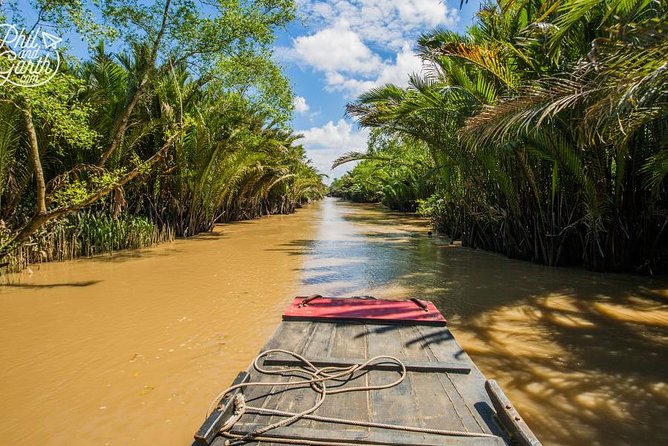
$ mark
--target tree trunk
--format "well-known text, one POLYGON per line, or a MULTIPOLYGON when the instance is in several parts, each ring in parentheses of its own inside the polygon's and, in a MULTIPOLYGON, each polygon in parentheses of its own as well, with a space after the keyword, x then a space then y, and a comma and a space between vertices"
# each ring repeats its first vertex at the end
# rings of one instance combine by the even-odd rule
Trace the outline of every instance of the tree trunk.
POLYGON ((24 121, 29 138, 30 152, 35 175, 37 198, 37 215, 42 215, 46 213, 46 188, 40 156, 38 140, 32 117, 32 109, 27 103, 22 110, 24 121))

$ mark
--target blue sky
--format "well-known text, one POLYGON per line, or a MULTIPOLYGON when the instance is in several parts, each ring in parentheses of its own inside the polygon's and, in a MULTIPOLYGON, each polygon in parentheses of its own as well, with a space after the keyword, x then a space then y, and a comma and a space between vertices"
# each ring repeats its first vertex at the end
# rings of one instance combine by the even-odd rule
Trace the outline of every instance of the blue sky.
POLYGON ((389 83, 405 85, 409 74, 420 70, 421 63, 413 52, 417 36, 438 26, 462 32, 470 25, 480 4, 480 0, 471 0, 461 8, 458 0, 297 0, 301 18, 279 34, 275 53, 277 61, 282 65, 291 81, 296 99, 293 125, 295 130, 305 136, 301 141, 315 166, 330 177, 328 182, 354 166, 346 165, 330 171, 331 162, 343 153, 353 150, 366 150, 367 131, 356 126, 354 122, 344 119, 345 105, 368 88, 389 83))

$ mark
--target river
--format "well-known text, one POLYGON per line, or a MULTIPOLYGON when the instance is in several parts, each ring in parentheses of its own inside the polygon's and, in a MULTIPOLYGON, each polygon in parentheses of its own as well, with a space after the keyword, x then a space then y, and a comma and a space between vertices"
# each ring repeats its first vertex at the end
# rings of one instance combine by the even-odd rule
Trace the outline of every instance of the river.
POLYGON ((488 377, 497 379, 544 444, 567 445, 668 444, 668 282, 639 277, 592 273, 577 269, 552 269, 461 247, 444 238, 429 235, 425 220, 366 205, 354 205, 327 198, 293 214, 218 226, 216 232, 147 249, 61 263, 43 264, 19 274, 5 275, 0 290, 0 443, 16 445, 186 445, 202 421, 211 398, 250 362, 280 320, 280 313, 293 296, 316 293, 343 296, 366 294, 394 298, 412 296, 434 300, 449 321, 452 332, 488 377))

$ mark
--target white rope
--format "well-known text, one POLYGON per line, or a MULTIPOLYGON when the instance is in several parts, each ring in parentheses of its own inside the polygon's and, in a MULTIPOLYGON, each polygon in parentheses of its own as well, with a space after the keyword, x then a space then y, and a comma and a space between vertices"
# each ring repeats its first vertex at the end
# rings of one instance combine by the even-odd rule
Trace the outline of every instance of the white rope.
POLYGON ((310 378, 297 381, 249 382, 231 386, 217 396, 209 407, 208 416, 227 393, 246 387, 268 386, 300 387, 308 384, 319 395, 312 407, 298 413, 248 406, 239 392, 233 402, 235 408, 234 413, 225 423, 221 429, 221 434, 228 438, 225 445, 238 445, 250 440, 279 442, 291 444, 302 444, 316 446, 328 444, 347 445, 352 443, 300 439, 294 440, 261 435, 276 428, 288 425, 302 418, 316 421, 422 433, 446 436, 479 437, 496 437, 490 434, 450 430, 435 429, 370 422, 312 415, 324 402, 327 395, 358 391, 382 390, 393 387, 403 382, 407 374, 405 364, 398 358, 386 355, 376 356, 361 364, 344 367, 317 367, 304 357, 294 352, 282 349, 271 349, 261 353, 254 359, 253 366, 258 372, 269 375, 290 375, 308 374, 310 378), (373 364, 392 362, 397 365, 400 377, 392 383, 342 388, 330 390, 326 386, 327 381, 344 379, 348 381, 355 379, 354 374, 367 369, 373 364), (229 431, 245 412, 267 415, 275 415, 287 418, 245 434, 234 434, 229 431), (260 364, 260 360, 271 353, 281 353, 289 355, 301 361, 304 365, 298 368, 265 369, 260 364))

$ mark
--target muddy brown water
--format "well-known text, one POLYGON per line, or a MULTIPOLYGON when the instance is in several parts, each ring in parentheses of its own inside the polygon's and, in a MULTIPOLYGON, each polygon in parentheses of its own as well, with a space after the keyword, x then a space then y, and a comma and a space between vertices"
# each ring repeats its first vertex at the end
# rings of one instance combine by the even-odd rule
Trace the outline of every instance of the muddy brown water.
POLYGON ((415 217, 388 212, 373 206, 348 204, 329 199, 292 214, 220 226, 216 232, 150 249, 76 261, 35 266, 31 271, 3 277, 0 293, 0 443, 10 445, 186 445, 201 422, 211 398, 247 366, 279 322, 281 312, 293 295, 317 293, 345 296, 364 294, 393 298, 413 296, 434 300, 448 319, 452 332, 488 377, 497 379, 544 444, 581 445, 668 444, 668 282, 628 276, 592 273, 575 269, 551 269, 453 245, 447 239, 428 236, 426 222, 415 217))

